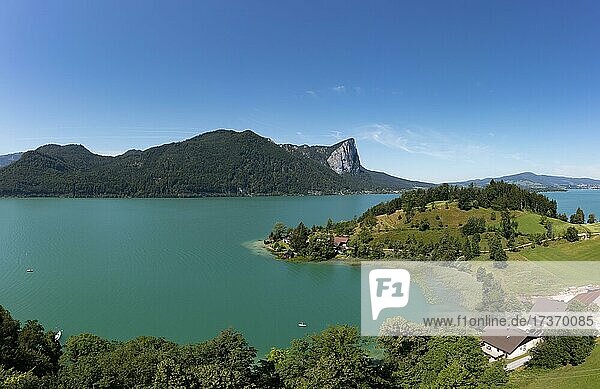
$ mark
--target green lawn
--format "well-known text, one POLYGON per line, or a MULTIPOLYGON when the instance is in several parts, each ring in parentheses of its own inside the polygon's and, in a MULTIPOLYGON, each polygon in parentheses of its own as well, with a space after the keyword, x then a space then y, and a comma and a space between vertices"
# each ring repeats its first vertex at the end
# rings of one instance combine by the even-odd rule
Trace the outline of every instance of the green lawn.
MULTIPOLYGON (((522 234, 546 234, 546 228, 540 224, 540 215, 526 212, 513 212, 515 219, 518 223, 518 231, 522 234)), ((547 220, 551 222, 555 236, 562 236, 571 224, 558 219, 548 218, 547 220)), ((575 226, 582 231, 584 230, 581 226, 575 226)))
POLYGON ((563 240, 552 242, 548 247, 538 246, 534 248, 525 249, 515 254, 513 259, 518 259, 519 256, 528 260, 541 261, 539 260, 551 261, 574 260, 586 261, 595 260, 600 260, 600 236, 596 236, 591 239, 572 243, 567 242, 563 240))
MULTIPOLYGON (((392 242, 397 241, 404 242, 410 236, 425 243, 438 242, 446 230, 452 236, 463 239, 460 227, 465 224, 470 217, 479 217, 485 219, 487 227, 500 227, 500 212, 484 208, 472 209, 468 211, 460 210, 456 203, 435 202, 428 205, 424 211, 415 213, 410 223, 406 223, 406 214, 402 211, 398 211, 390 215, 381 215, 377 217, 377 224, 373 229, 375 242, 383 243, 384 247, 389 247, 392 242), (429 230, 421 231, 417 228, 423 220, 427 220, 430 226, 429 230)), ((600 260, 600 235, 590 240, 572 244, 562 240, 550 243, 549 247, 538 246, 532 249, 527 248, 518 253, 509 253, 510 259, 515 260, 600 260)), ((546 234, 546 228, 540 224, 541 216, 530 212, 512 211, 511 215, 517 221, 519 234, 516 240, 516 245, 523 245, 531 242, 533 234, 546 234)), ((576 225, 553 218, 546 218, 552 224, 554 236, 563 236, 568 226, 574 226, 579 232, 600 232, 600 223, 580 225, 576 225)), ((488 238, 492 233, 483 233, 480 247, 482 251, 488 250, 488 238)), ((503 238, 503 245, 507 248, 507 241, 503 238)))
POLYGON ((561 389, 565 388, 594 389, 600 387, 600 346, 597 345, 592 353, 584 363, 578 366, 568 366, 553 370, 531 370, 525 369, 511 373, 510 382, 514 388, 537 389, 561 389))

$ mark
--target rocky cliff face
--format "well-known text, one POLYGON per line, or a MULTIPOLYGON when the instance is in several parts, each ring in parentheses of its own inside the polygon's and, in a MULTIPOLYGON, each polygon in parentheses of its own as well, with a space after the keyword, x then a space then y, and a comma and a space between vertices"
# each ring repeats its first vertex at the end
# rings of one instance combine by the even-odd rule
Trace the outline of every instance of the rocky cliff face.
POLYGON ((338 144, 336 148, 331 153, 327 159, 327 163, 332 170, 339 174, 347 173, 351 174, 355 174, 359 172, 361 168, 359 156, 356 147, 354 139, 351 138, 338 144))
POLYGON ((362 166, 359 157, 356 145, 354 139, 350 138, 331 146, 316 146, 284 144, 280 145, 282 148, 291 153, 302 157, 311 159, 332 170, 339 175, 344 175, 343 178, 359 184, 363 187, 368 187, 375 188, 382 191, 429 187, 433 184, 407 180, 391 176, 382 172, 370 171, 362 166))

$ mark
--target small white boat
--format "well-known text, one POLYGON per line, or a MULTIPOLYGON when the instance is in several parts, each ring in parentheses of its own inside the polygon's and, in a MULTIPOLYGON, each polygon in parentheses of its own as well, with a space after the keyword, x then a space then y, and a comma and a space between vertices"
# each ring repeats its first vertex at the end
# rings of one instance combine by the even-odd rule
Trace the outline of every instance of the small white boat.
POLYGON ((60 339, 62 335, 62 330, 60 330, 55 334, 54 339, 54 340, 58 342, 60 339))
POLYGON ((34 269, 33 268, 30 268, 26 269, 27 274, 28 273, 30 273, 34 272, 34 269))
POLYGON ((304 322, 299 322, 298 325, 298 327, 307 327, 307 324, 304 322))

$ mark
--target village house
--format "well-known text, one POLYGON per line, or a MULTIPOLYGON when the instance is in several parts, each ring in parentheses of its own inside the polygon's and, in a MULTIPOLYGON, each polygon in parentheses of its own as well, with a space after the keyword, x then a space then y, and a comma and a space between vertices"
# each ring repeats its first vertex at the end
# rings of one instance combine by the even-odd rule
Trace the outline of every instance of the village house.
MULTIPOLYGON (((490 357, 490 361, 494 361, 502 358, 511 359, 519 357, 525 354, 541 342, 543 331, 539 329, 524 327, 519 328, 507 328, 503 330, 486 328, 484 334, 481 338, 481 347, 483 352, 490 357), (499 334, 499 331, 506 331, 506 335, 499 334)), ((544 298, 536 298, 530 312, 540 314, 549 313, 565 312, 567 307, 565 302, 544 298)))
POLYGON ((349 239, 349 237, 345 236, 334 236, 333 242, 334 248, 339 254, 344 251, 349 247, 347 246, 349 239))
POLYGON ((522 329, 513 328, 511 329, 507 329, 508 334, 504 336, 495 335, 493 336, 481 336, 482 343, 481 347, 483 352, 490 357, 490 362, 503 358, 508 359, 516 358, 525 354, 542 341, 542 338, 538 336, 532 336, 522 329))

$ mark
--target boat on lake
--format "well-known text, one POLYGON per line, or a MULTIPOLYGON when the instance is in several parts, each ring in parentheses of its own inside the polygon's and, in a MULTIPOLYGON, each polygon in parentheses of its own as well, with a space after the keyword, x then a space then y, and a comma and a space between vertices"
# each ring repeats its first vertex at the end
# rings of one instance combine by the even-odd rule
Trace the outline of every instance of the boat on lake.
POLYGON ((30 273, 34 272, 34 269, 33 268, 30 268, 26 269, 27 274, 28 273, 30 273))
POLYGON ((62 330, 60 330, 55 334, 54 339, 54 340, 58 342, 60 339, 62 335, 62 330))
POLYGON ((298 327, 307 327, 307 324, 304 322, 299 322, 298 325, 298 327))

